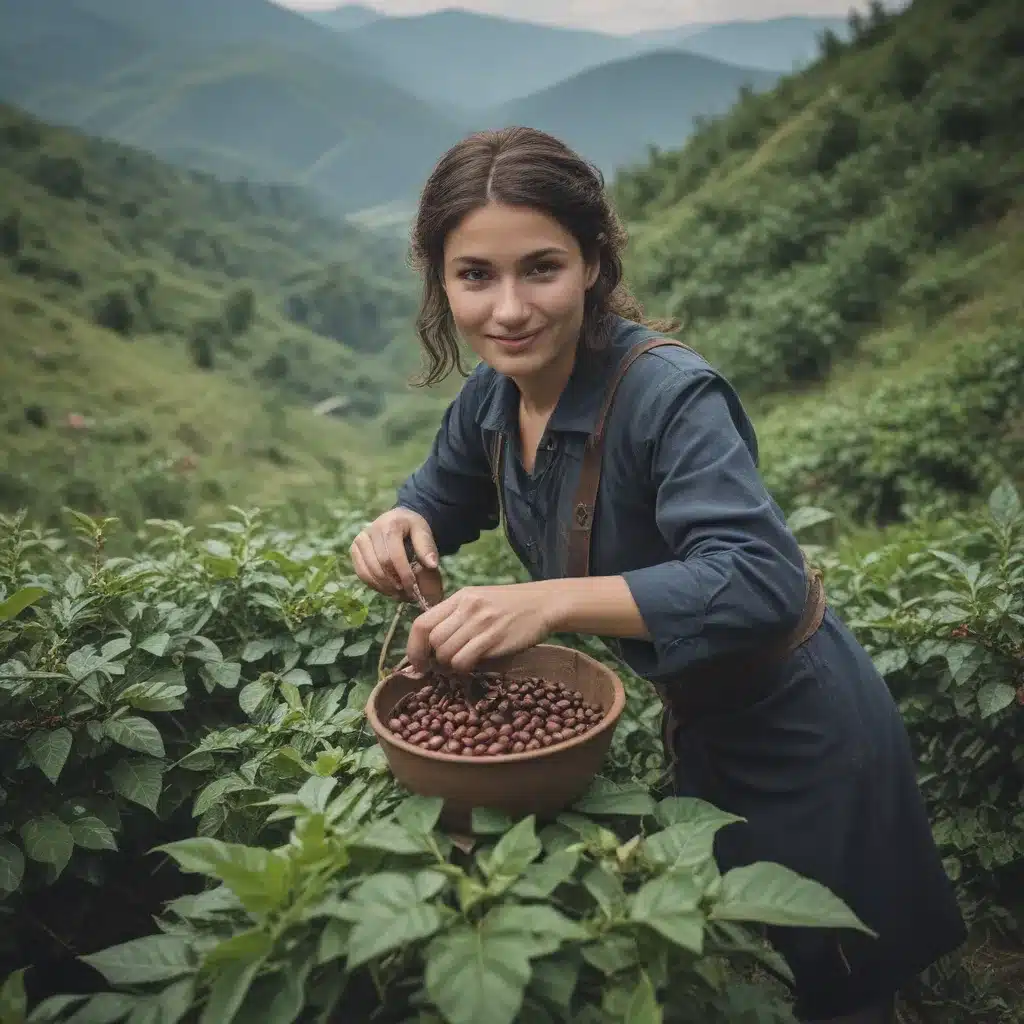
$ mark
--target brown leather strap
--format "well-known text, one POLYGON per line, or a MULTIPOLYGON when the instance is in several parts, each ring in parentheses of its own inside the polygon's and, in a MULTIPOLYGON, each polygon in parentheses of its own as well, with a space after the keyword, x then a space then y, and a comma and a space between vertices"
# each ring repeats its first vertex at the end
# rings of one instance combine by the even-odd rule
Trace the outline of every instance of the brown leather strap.
POLYGON ((607 390, 594 430, 586 442, 569 533, 565 575, 572 577, 589 576, 589 567, 592 529, 601 475, 604 435, 610 410, 619 385, 630 367, 639 356, 658 347, 671 346, 695 352, 691 347, 677 340, 665 338, 656 338, 631 349, 619 364, 607 390))

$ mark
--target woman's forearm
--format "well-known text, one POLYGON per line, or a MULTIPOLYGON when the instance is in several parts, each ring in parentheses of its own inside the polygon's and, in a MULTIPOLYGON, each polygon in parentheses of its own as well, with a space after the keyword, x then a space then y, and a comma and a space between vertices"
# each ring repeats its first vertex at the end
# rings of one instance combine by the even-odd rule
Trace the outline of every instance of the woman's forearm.
POLYGON ((648 631, 627 583, 621 576, 604 576, 545 580, 534 582, 526 585, 537 588, 538 598, 549 611, 549 624, 552 632, 571 632, 611 637, 649 639, 648 631))

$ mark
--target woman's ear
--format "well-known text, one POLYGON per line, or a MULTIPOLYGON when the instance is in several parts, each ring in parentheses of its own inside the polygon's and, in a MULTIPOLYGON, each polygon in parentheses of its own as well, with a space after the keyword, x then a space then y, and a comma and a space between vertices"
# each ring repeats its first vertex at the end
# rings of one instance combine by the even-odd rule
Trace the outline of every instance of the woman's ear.
POLYGON ((596 257, 593 263, 587 265, 586 290, 588 290, 594 286, 600 274, 600 257, 596 257))

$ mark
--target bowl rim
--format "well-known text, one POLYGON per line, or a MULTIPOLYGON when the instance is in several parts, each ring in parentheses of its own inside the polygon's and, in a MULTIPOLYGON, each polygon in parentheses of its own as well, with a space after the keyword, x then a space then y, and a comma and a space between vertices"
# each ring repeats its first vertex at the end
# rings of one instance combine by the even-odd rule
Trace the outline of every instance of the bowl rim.
POLYGON ((574 748, 591 742, 603 733, 615 727, 624 709, 626 696, 624 685, 618 673, 581 650, 553 644, 538 644, 526 650, 542 650, 547 649, 568 650, 609 673, 613 686, 613 699, 611 707, 594 730, 553 746, 537 750, 483 757, 426 750, 414 745, 395 735, 383 724, 376 710, 376 702, 384 687, 396 678, 404 674, 402 670, 393 670, 376 684, 368 697, 364 710, 367 718, 379 742, 385 741, 406 752, 437 762, 486 766, 533 761, 549 756, 562 754, 574 748))

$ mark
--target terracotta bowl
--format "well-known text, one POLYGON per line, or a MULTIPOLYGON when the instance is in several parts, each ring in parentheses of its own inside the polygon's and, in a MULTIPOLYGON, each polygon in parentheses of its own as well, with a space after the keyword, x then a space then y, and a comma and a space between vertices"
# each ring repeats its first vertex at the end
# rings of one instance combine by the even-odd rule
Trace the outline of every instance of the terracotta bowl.
POLYGON ((580 651, 555 645, 538 645, 520 654, 479 665, 482 670, 502 672, 514 678, 537 677, 561 683, 582 693, 586 702, 598 704, 606 714, 594 731, 549 748, 482 758, 429 751, 413 745, 392 734, 385 724, 398 700, 424 683, 397 670, 379 682, 368 699, 366 713, 396 780, 413 793, 445 799, 441 822, 451 829, 469 832, 472 808, 486 807, 502 811, 515 819, 533 813, 540 819, 550 819, 583 795, 603 762, 625 703, 625 692, 621 680, 612 670, 580 651))

